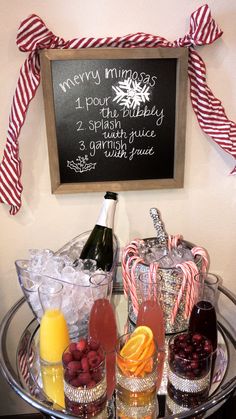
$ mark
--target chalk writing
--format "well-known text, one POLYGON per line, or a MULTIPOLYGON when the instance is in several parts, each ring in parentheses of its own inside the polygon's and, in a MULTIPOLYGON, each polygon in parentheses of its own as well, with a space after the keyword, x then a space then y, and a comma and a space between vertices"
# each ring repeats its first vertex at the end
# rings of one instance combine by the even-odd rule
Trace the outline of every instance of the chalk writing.
POLYGON ((60 152, 63 176, 71 181, 90 181, 89 173, 93 173, 93 179, 97 181, 103 180, 136 179, 142 178, 153 179, 157 176, 172 177, 173 171, 175 105, 176 62, 162 61, 158 62, 154 59, 146 60, 133 59, 126 64, 126 60, 84 60, 71 63, 64 69, 63 62, 56 64, 54 75, 54 82, 57 88, 57 102, 61 115, 59 119, 62 125, 58 128, 57 135, 61 139, 58 144, 60 152), (167 84, 165 78, 167 71, 170 78, 167 84))

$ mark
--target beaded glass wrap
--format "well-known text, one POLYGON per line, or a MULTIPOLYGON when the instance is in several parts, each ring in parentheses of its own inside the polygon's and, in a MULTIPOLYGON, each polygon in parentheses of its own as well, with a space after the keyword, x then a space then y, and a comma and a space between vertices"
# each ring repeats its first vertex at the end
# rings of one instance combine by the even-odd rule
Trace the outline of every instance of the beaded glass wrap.
POLYGON ((189 408, 185 407, 179 405, 167 395, 166 398, 166 404, 168 408, 172 413, 177 414, 183 412, 185 412, 189 410, 189 408))
POLYGON ((146 391, 151 389, 156 385, 157 377, 157 372, 156 367, 153 372, 149 374, 142 378, 138 377, 129 377, 125 376, 120 372, 119 368, 117 368, 116 379, 118 384, 125 389, 126 389, 132 392, 141 392, 146 391))
POLYGON ((206 389, 210 386, 210 372, 202 378, 201 379, 197 379, 191 380, 192 379, 182 378, 180 377, 170 370, 168 376, 169 381, 175 388, 177 390, 190 393, 196 393, 202 391, 206 389))
POLYGON ((104 377, 97 385, 91 388, 82 388, 74 387, 69 384, 64 380, 64 388, 65 396, 71 401, 79 403, 90 403, 97 400, 103 396, 105 394, 106 390, 106 377, 104 377))
POLYGON ((116 402, 116 407, 118 416, 119 418, 119 414, 124 415, 130 418, 140 419, 145 417, 148 416, 155 417, 155 419, 158 415, 158 408, 157 399, 156 399, 151 403, 147 404, 144 406, 132 406, 128 405, 122 401, 117 397, 116 402))

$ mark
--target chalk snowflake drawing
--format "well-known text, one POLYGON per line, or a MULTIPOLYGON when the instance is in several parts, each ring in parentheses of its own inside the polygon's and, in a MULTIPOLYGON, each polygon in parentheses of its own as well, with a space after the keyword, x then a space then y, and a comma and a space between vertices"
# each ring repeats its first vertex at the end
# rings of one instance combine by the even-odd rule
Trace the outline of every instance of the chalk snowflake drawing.
POLYGON ((149 101, 150 93, 149 91, 150 87, 145 85, 143 86, 138 82, 130 78, 123 81, 119 81, 117 86, 112 86, 112 89, 115 91, 116 95, 113 100, 113 101, 118 103, 124 107, 133 109, 148 101, 149 101))
POLYGON ((93 170, 95 169, 97 163, 88 163, 88 156, 86 155, 84 156, 79 156, 76 158, 76 162, 67 160, 67 167, 73 170, 77 173, 81 173, 93 170))

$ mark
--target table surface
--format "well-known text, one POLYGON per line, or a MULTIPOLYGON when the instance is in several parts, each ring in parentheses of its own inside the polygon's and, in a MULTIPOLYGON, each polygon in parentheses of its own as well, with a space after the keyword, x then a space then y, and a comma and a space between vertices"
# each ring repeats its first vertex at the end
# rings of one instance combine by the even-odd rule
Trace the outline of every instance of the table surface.
MULTIPOLYGON (((0 397, 0 417, 28 417, 33 419, 34 417, 43 418, 43 414, 37 414, 33 407, 23 401, 15 392, 17 389, 12 390, 3 377, 0 377, 1 394, 0 397)), ((233 354, 233 364, 231 363, 229 370, 227 373, 227 379, 223 385, 227 384, 225 388, 231 390, 224 392, 225 397, 221 398, 221 401, 225 402, 223 406, 216 412, 211 416, 206 417, 217 419, 221 418, 230 419, 236 418, 236 411, 235 406, 236 400, 236 396, 232 397, 226 402, 230 394, 235 388, 236 383, 235 379, 236 365, 235 342, 231 343, 231 358, 233 354), (232 384, 232 379, 233 381, 233 387, 232 384)), ((11 328, 10 340, 15 339, 15 342, 5 342, 6 338, 5 334, 1 330, 0 337, 1 346, 0 357, 0 365, 3 370, 5 376, 8 371, 5 364, 3 369, 3 350, 2 352, 3 340, 8 350, 7 356, 9 365, 13 365, 15 363, 16 349, 17 344, 19 341, 21 334, 27 323, 19 326, 19 319, 14 315, 7 326, 7 330, 11 328), (11 347, 11 351, 9 351, 9 347, 11 347), (15 333, 16 329, 18 333, 15 333)), ((226 314, 222 312, 226 305, 225 300, 219 312, 220 323, 225 329, 227 333, 231 336, 231 340, 233 340, 232 335, 234 332, 231 328, 232 324, 230 324, 226 314)), ((32 318, 32 314, 29 310, 26 303, 22 305, 25 306, 28 313, 26 317, 28 322, 32 318)), ((11 383, 11 377, 6 377, 11 383)), ((228 298, 226 294, 223 299, 228 298)), ((5 319, 5 329, 6 327, 6 318, 5 319)), ((235 300, 234 302, 234 311, 235 309, 235 300)), ((10 317, 9 314, 5 317, 10 317)))

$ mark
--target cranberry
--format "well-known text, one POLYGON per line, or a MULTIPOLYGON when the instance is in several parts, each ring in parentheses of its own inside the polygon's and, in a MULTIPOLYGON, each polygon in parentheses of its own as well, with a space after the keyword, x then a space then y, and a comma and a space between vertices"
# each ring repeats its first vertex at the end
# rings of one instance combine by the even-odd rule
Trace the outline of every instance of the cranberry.
POLYGON ((189 354, 192 353, 193 349, 193 347, 189 345, 184 348, 185 353, 189 354))
POLYGON ((192 338, 193 342, 197 342, 197 343, 201 342, 203 338, 202 335, 196 333, 194 334, 193 334, 192 338))
POLYGON ((199 364, 198 365, 198 361, 194 360, 196 361, 192 361, 191 364, 190 363, 192 369, 197 369, 199 364))

